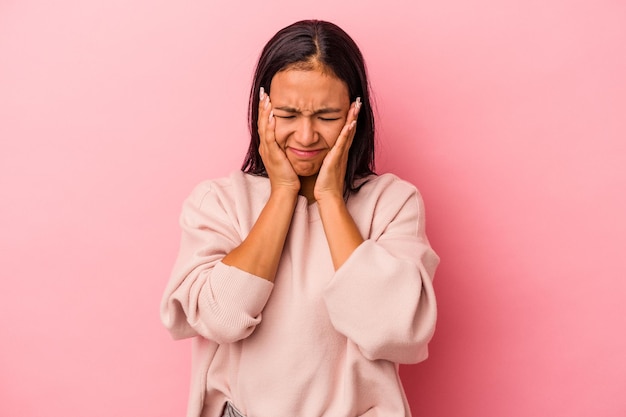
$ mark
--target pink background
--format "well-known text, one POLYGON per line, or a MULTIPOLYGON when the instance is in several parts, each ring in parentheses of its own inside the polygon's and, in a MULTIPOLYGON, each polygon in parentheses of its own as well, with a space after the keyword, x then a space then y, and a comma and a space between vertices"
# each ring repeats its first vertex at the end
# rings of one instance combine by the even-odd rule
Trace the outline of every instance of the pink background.
POLYGON ((0 416, 109 416, 183 416, 189 377, 189 342, 173 342, 158 320, 158 304, 177 250, 179 235, 177 220, 182 200, 200 179, 221 176, 239 167, 247 145, 246 102, 253 66, 262 46, 276 30, 294 21, 313 17, 336 21, 357 40, 367 58, 380 116, 379 172, 393 171, 416 184, 425 196, 430 241, 443 259, 436 280, 441 315, 429 360, 401 371, 416 417, 626 416, 626 49, 626 3, 620 0, 484 0, 396 1, 234 2, 142 0, 1 0, 0 5, 0 309, 1 313, 0 416))

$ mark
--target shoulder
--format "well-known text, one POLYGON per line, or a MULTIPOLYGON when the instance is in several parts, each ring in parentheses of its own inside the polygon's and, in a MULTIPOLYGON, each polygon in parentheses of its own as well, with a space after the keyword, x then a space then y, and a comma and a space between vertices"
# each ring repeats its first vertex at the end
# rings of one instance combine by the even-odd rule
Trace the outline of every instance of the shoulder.
POLYGON ((380 175, 372 175, 364 179, 358 191, 350 195, 347 205, 352 216, 361 228, 363 235, 375 240, 386 233, 392 232, 392 234, 415 237, 423 233, 424 216, 423 203, 416 186, 394 174, 382 174, 380 175))
POLYGON ((202 181, 195 186, 183 204, 180 220, 183 227, 194 228, 202 228, 209 224, 230 225, 237 228, 243 234, 247 232, 262 209, 269 196, 270 187, 268 178, 253 176, 240 171, 236 171, 225 177, 206 180, 202 181))
POLYGON ((269 180, 266 178, 245 173, 238 170, 225 177, 204 180, 197 184, 192 190, 188 198, 188 202, 198 207, 204 206, 213 202, 217 202, 228 205, 235 204, 244 201, 263 199, 269 194, 269 180))
POLYGON ((354 217, 371 225, 371 235, 376 235, 377 231, 382 233, 393 221, 406 221, 406 230, 411 230, 415 234, 415 228, 423 227, 424 217, 424 207, 422 198, 415 185, 393 174, 387 173, 379 175, 372 175, 363 179, 358 192, 352 194, 347 202, 354 217))
POLYGON ((410 198, 416 198, 421 201, 421 196, 416 186, 392 173, 385 173, 380 175, 371 175, 362 179, 358 187, 359 191, 354 196, 369 200, 380 200, 378 199, 397 201, 405 201, 410 198))

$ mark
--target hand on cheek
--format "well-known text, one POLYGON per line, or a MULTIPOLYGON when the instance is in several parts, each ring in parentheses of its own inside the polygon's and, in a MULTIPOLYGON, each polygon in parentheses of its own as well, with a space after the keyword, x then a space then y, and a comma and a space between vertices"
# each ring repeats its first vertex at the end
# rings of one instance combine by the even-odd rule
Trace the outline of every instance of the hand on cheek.
POLYGON ((276 118, 274 117, 270 98, 261 86, 259 97, 259 106, 258 131, 260 138, 259 151, 271 183, 272 191, 281 190, 285 190, 297 193, 300 188, 300 182, 284 151, 277 142, 275 133, 276 125, 276 118))
POLYGON ((339 198, 343 199, 344 182, 347 165, 349 150, 355 135, 357 118, 361 107, 360 96, 350 107, 346 121, 334 145, 330 150, 324 159, 316 182, 314 191, 315 199, 319 201, 325 198, 339 198))

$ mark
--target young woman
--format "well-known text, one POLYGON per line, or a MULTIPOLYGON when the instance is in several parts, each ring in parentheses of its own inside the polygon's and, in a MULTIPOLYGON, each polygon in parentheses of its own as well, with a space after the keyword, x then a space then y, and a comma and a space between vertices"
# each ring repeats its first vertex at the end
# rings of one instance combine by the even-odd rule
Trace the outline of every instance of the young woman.
POLYGON ((200 183, 185 202, 181 217, 183 233, 180 252, 161 304, 161 319, 175 339, 193 337, 193 372, 188 416, 306 417, 407 416, 411 415, 398 374, 398 364, 419 362, 427 357, 427 345, 435 329, 436 305, 431 281, 439 259, 429 245, 425 232, 423 203, 415 187, 391 174, 374 175, 374 121, 364 61, 354 41, 338 26, 324 21, 300 21, 281 30, 264 47, 256 69, 250 99, 249 116, 251 143, 242 169, 227 177, 200 183))

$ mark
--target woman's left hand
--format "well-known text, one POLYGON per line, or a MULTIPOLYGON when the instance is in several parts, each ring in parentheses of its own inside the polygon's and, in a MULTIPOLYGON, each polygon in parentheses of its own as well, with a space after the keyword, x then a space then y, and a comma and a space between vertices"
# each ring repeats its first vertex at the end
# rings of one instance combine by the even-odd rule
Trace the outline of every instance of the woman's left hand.
POLYGON ((315 183, 314 192, 314 196, 316 201, 334 197, 343 200, 344 186, 349 150, 355 135, 356 127, 356 123, 361 105, 360 96, 351 106, 348 112, 346 123, 342 129, 337 140, 324 159, 315 183))

